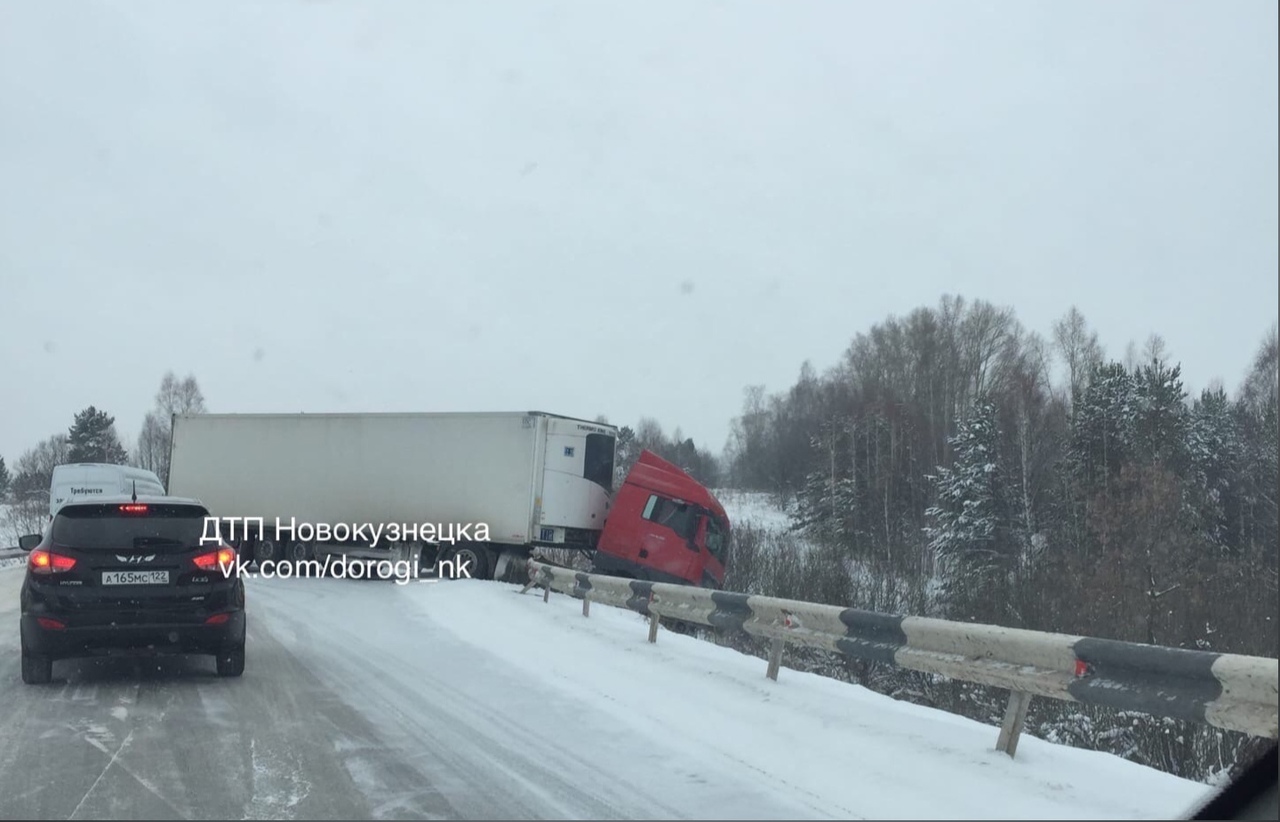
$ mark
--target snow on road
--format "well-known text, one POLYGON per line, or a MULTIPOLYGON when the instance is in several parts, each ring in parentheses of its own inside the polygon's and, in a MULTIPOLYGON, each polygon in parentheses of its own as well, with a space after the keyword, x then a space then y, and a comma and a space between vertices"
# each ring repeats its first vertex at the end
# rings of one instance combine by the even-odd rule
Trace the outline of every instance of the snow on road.
POLYGON ((517 587, 477 581, 386 583, 328 579, 249 579, 249 660, 242 680, 217 680, 207 660, 154 667, 65 662, 55 665, 53 686, 22 687, 16 663, 16 592, 20 571, 0 570, 0 617, 11 626, 0 637, 0 666, 10 708, 0 721, 0 817, 45 818, 69 816, 251 818, 697 818, 1105 819, 1177 817, 1206 795, 1209 788, 1115 758, 1023 737, 1015 761, 993 751, 997 728, 902 702, 847 684, 784 669, 777 683, 764 678, 765 661, 665 630, 651 646, 643 617, 597 604, 585 619, 579 602, 567 596, 518 595, 517 587))
MULTIPOLYGON (((637 614, 597 605, 585 619, 578 601, 556 594, 545 605, 537 595, 514 596, 514 588, 479 581, 401 586, 395 595, 409 608, 444 627, 486 664, 519 670, 522 681, 552 690, 583 711, 584 720, 561 734, 588 733, 629 747, 635 757, 692 757, 700 763, 698 777, 714 784, 748 779, 768 795, 798 803, 807 815, 843 818, 1167 818, 1181 814, 1206 795, 1207 788, 1106 754, 1073 749, 1024 736, 1015 761, 993 750, 998 729, 943 712, 899 702, 857 686, 785 669, 777 683, 764 678, 764 661, 696 639, 663 631, 656 646, 647 643, 647 622, 637 614)), ((718 814, 752 814, 751 807, 738 800, 717 810, 718 814)), ((667 788, 655 785, 655 796, 672 797, 667 788)))

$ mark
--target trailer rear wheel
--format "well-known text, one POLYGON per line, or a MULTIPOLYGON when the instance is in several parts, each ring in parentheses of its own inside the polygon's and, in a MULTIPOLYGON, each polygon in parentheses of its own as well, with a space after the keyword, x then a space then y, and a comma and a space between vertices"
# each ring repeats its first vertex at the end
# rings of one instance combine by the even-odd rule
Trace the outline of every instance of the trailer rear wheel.
POLYGON ((459 547, 450 555, 450 559, 454 561, 453 572, 457 578, 470 578, 488 580, 492 578, 493 564, 492 552, 483 544, 468 544, 459 547))
POLYGON ((279 543, 275 540, 264 538, 257 542, 255 549, 255 558, 259 566, 268 561, 278 561, 282 552, 279 543))
POLYGON ((303 541, 295 541, 289 547, 289 551, 288 555, 291 562, 296 563, 300 563, 305 562, 313 558, 313 552, 310 544, 303 541))

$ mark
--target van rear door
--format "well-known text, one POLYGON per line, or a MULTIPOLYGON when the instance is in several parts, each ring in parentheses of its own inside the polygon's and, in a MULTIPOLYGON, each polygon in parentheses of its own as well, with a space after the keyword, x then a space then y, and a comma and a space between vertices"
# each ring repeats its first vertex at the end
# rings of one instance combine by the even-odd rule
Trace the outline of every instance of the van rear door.
POLYGON ((50 490, 50 516, 56 514, 58 508, 73 497, 90 499, 120 493, 118 473, 95 466, 65 465, 55 467, 50 490))

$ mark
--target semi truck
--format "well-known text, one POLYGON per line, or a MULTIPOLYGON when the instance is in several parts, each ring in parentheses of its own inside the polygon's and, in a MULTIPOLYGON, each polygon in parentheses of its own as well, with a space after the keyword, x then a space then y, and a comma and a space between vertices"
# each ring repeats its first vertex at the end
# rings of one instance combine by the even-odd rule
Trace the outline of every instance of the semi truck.
POLYGON ((169 494, 200 500, 219 520, 218 536, 232 543, 244 558, 278 565, 328 559, 342 564, 412 561, 418 569, 463 569, 472 578, 523 581, 527 558, 540 549, 569 549, 591 558, 591 570, 638 579, 720 588, 731 526, 722 506, 708 490, 675 465, 646 450, 614 493, 617 427, 542 411, 457 413, 175 414, 172 419, 169 494))

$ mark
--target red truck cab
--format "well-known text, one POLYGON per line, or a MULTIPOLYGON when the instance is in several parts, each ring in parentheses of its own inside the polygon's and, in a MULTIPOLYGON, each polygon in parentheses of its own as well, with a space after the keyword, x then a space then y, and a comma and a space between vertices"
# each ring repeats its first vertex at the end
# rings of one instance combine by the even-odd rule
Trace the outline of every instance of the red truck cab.
POLYGON ((720 589, 724 582, 726 554, 730 536, 730 524, 722 506, 707 489, 674 464, 645 449, 616 494, 593 556, 593 570, 599 573, 647 581, 673 583, 720 589))

